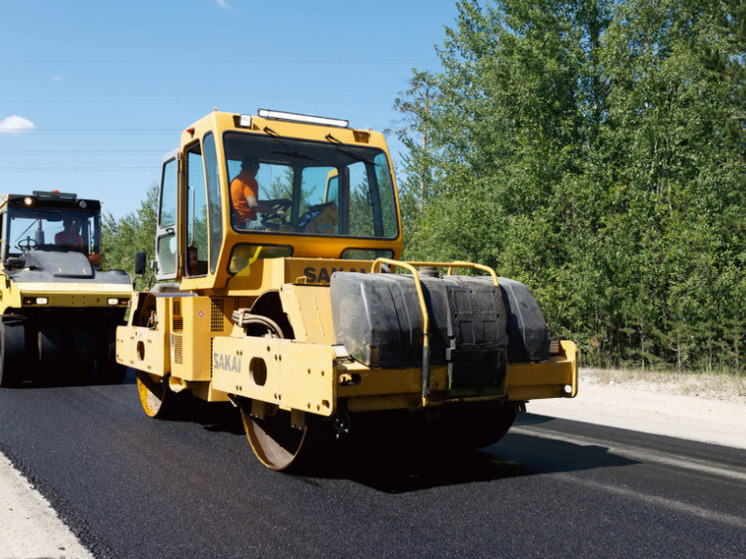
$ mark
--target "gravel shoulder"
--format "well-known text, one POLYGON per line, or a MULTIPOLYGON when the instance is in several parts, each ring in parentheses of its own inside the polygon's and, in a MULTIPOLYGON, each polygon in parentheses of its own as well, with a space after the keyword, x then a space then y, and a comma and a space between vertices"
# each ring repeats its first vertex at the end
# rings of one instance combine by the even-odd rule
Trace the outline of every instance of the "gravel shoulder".
POLYGON ((746 449, 746 378, 729 375, 697 375, 580 369, 578 395, 572 399, 535 400, 527 403, 527 411, 537 414, 674 437, 746 449))
MULTIPOLYGON (((543 415, 746 449, 746 378, 721 375, 685 375, 581 369, 578 397, 571 399, 537 400, 527 403, 527 412, 543 415)), ((69 530, 49 504, 12 465, 8 459, 0 453, 0 559, 21 559, 42 557, 88 558, 92 556, 69 530)))
POLYGON ((21 473, 17 471, 6 457, 0 452, 0 559, 64 558, 87 559, 94 556, 81 545, 76 537, 63 522, 48 502, 31 485, 21 473))

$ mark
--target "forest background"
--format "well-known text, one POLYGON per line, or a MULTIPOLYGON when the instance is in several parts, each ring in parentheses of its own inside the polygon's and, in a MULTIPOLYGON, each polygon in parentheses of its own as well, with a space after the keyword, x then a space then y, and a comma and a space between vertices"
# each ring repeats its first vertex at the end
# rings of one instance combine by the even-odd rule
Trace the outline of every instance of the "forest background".
MULTIPOLYGON (((484 3, 467 0, 457 2, 458 15, 436 50, 441 62, 440 72, 413 71, 409 86, 393 103, 403 118, 395 132, 406 148, 395 163, 399 184, 406 258, 421 260, 470 260, 494 266, 502 276, 525 282, 538 300, 553 335, 578 342, 586 365, 743 373, 742 351, 746 318, 746 5, 743 0, 587 0, 565 1, 504 0, 484 3)), ((153 250, 158 187, 154 184, 138 210, 118 220, 106 215, 104 227, 107 266, 132 270, 135 250, 153 250)))

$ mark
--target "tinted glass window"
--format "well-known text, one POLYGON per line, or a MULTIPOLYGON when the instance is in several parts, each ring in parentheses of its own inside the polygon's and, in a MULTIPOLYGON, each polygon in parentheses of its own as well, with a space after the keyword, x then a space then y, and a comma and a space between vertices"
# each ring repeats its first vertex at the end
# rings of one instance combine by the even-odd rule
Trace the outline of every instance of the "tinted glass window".
POLYGON ((208 252, 208 220, 205 175, 201 149, 199 144, 195 144, 187 151, 187 190, 186 194, 187 210, 187 256, 185 260, 187 276, 203 275, 207 274, 208 252))
POLYGON ((215 271, 222 241, 222 225, 220 191, 216 150, 214 138, 212 134, 207 134, 203 141, 204 157, 207 182, 207 187, 209 211, 209 233, 210 267, 211 273, 215 271))
POLYGON ((174 159, 165 163, 163 167, 161 200, 159 214, 159 226, 164 227, 174 225, 175 221, 177 204, 177 161, 174 159))
POLYGON ((231 132, 224 136, 226 165, 231 183, 229 195, 232 202, 232 225, 237 230, 280 233, 345 236, 369 238, 395 238, 398 232, 395 200, 388 159, 383 151, 373 148, 327 142, 315 142, 231 132), (253 203, 251 210, 246 208, 253 203))
POLYGON ((100 223, 98 213, 87 211, 41 208, 10 208, 8 212, 9 221, 8 240, 8 254, 12 256, 20 255, 23 251, 32 249, 67 250, 82 252, 86 254, 96 254, 100 252, 100 223))

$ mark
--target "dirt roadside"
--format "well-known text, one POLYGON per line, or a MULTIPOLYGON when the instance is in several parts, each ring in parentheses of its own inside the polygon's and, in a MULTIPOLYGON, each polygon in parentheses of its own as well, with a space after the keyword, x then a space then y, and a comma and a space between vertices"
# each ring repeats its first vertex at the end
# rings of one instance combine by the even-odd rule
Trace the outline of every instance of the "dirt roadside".
POLYGON ((24 476, 16 470, 8 459, 0 452, 0 559, 64 558, 69 559, 88 559, 94 556, 81 545, 77 538, 63 522, 48 502, 35 490, 24 476))
POLYGON ((746 449, 746 378, 729 375, 698 375, 581 369, 579 376, 579 392, 574 399, 533 400, 527 404, 527 412, 555 417, 716 444, 746 449))

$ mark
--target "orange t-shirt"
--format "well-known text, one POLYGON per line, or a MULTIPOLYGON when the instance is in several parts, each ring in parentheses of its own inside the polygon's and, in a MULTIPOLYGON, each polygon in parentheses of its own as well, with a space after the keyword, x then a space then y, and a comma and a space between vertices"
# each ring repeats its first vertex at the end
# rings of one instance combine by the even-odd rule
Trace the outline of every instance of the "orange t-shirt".
POLYGON ((84 243, 83 239, 80 235, 76 233, 72 233, 69 235, 63 231, 55 234, 55 244, 67 246, 76 248, 82 250, 84 243))
POLYGON ((254 177, 248 171, 243 170, 239 175, 235 177, 231 183, 230 188, 231 199, 235 212, 241 220, 249 219, 256 220, 256 211, 249 206, 246 199, 249 196, 258 197, 259 186, 254 177))

